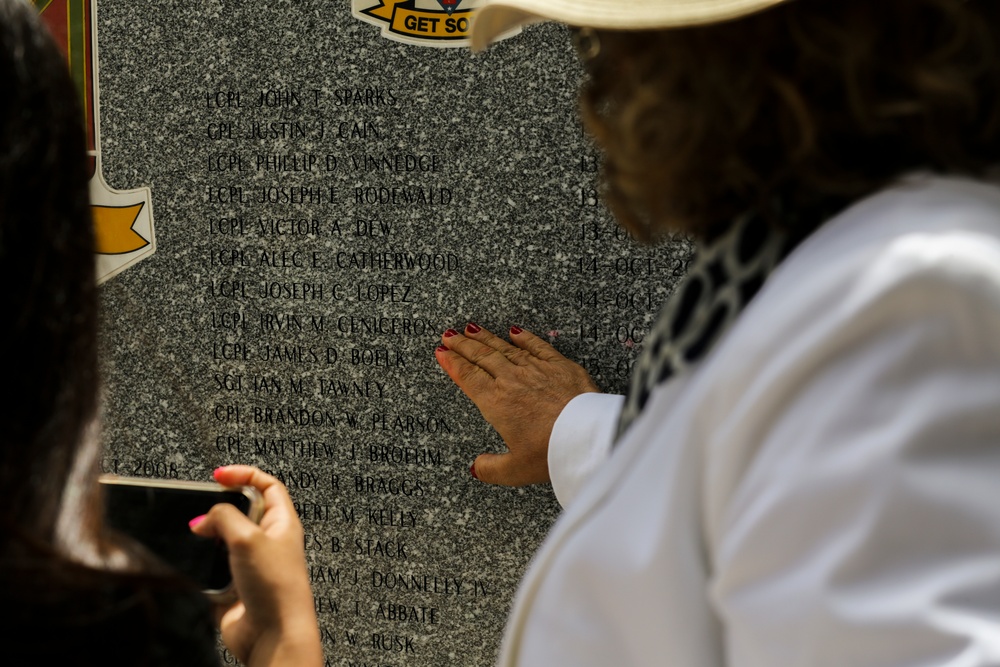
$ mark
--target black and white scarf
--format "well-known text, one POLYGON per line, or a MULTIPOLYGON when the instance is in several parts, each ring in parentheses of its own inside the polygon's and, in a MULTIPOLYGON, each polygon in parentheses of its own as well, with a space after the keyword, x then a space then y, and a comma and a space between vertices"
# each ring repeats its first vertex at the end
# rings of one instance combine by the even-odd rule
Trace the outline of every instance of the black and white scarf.
POLYGON ((657 386, 674 376, 683 373, 705 356, 736 319, 790 249, 787 235, 777 230, 756 214, 748 214, 739 219, 729 230, 709 243, 696 245, 695 256, 688 274, 666 303, 652 329, 646 337, 643 349, 633 371, 627 396, 618 424, 617 441, 640 414, 657 386))

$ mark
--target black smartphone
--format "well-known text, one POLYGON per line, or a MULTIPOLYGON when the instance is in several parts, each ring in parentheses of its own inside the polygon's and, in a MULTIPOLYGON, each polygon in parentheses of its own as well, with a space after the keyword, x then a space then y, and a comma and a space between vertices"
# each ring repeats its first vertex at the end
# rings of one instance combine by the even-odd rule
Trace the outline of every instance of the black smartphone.
POLYGON ((106 475, 100 478, 104 494, 105 519, 109 526, 133 538, 166 563, 195 581, 209 596, 221 601, 233 597, 232 581, 225 544, 220 540, 200 537, 191 532, 189 522, 196 517, 207 513, 216 503, 228 503, 234 505, 255 522, 259 522, 263 507, 263 499, 258 491, 252 487, 229 488, 213 483, 131 478, 106 475))

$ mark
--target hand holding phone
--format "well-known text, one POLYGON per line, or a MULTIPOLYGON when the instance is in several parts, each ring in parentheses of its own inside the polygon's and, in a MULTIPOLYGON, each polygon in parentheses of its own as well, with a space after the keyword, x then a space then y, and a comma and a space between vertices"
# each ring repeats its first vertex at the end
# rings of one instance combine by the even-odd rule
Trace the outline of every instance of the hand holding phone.
POLYGON ((190 529, 198 535, 220 538, 228 545, 233 578, 240 600, 223 614, 220 625, 223 640, 233 654, 246 665, 293 665, 297 667, 323 667, 323 657, 313 599, 306 568, 303 530, 287 490, 277 479, 253 467, 236 465, 217 469, 214 474, 216 481, 227 487, 254 486, 264 497, 264 512, 258 526, 233 507, 223 504, 216 506, 190 529))
POLYGON ((231 601, 235 598, 226 546, 221 540, 200 537, 190 532, 189 523, 192 518, 208 513, 214 505, 224 503, 235 508, 252 522, 258 521, 263 514, 263 496, 251 486, 229 488, 213 483, 103 476, 100 480, 104 494, 105 516, 108 525, 134 539, 167 564, 193 580, 215 601, 231 601))

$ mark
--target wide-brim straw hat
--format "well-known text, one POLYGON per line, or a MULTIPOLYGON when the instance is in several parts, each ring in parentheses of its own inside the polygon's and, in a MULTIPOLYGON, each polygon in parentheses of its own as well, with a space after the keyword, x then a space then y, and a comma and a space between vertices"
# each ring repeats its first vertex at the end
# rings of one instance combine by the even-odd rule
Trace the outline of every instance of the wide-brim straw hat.
POLYGON ((577 27, 618 30, 651 30, 685 26, 704 25, 737 18, 779 4, 786 0, 486 0, 476 12, 472 27, 472 48, 476 51, 484 49, 498 37, 527 24, 549 21, 555 21, 577 27))

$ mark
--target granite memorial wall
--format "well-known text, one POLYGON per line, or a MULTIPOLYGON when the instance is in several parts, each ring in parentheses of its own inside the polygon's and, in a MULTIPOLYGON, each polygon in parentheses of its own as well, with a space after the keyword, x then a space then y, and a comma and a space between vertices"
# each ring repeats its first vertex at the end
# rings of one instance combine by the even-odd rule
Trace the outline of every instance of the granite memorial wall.
POLYGON ((686 268, 688 246, 679 240, 650 251, 619 232, 597 197, 598 156, 577 121, 576 92, 582 73, 564 28, 535 26, 474 57, 465 48, 434 48, 421 43, 422 32, 447 40, 447 21, 460 28, 469 2, 368 2, 386 23, 355 17, 348 1, 166 0, 154 3, 101 0, 96 11, 99 99, 99 174, 116 190, 150 189, 143 211, 155 220, 155 241, 102 285, 106 471, 126 475, 207 480, 215 466, 234 462, 258 465, 287 484, 306 530, 306 550, 328 665, 491 665, 522 570, 559 511, 550 488, 507 489, 483 485, 469 476, 468 466, 481 451, 502 451, 502 441, 434 362, 440 333, 472 321, 502 334, 514 323, 540 335, 589 369, 603 389, 620 393, 659 305, 686 268))

